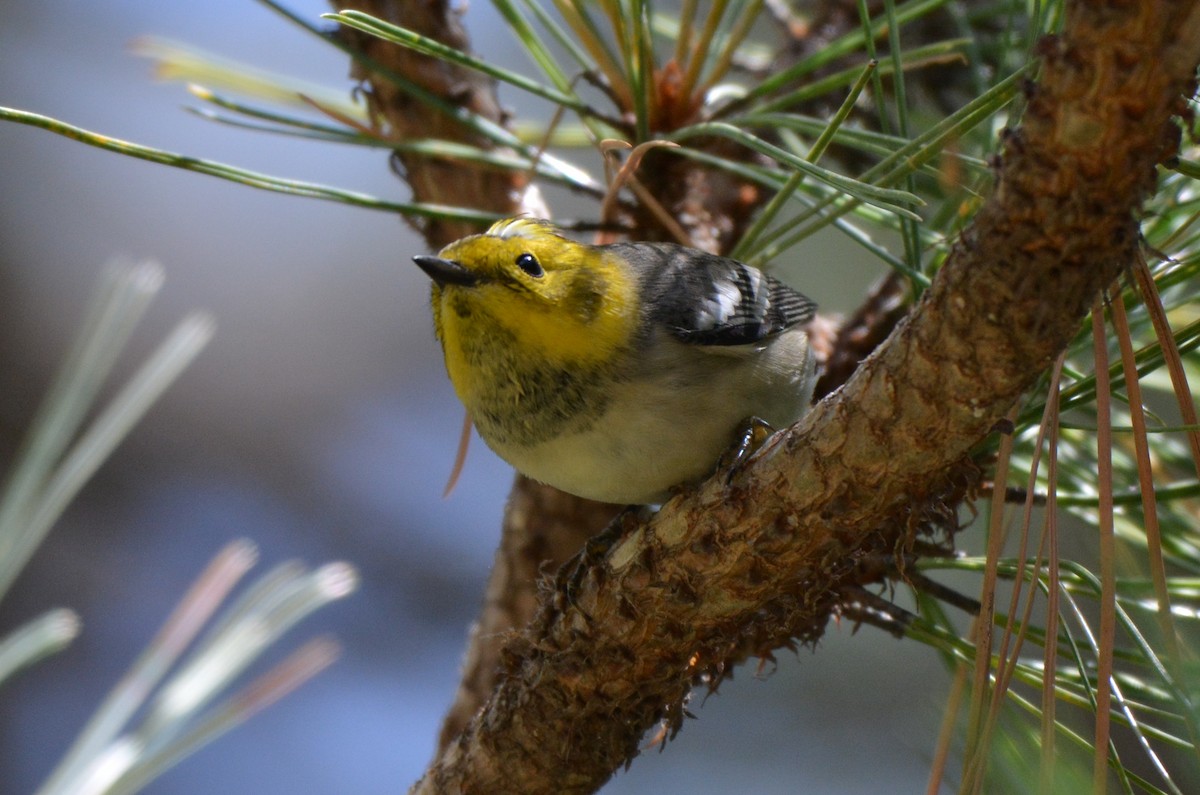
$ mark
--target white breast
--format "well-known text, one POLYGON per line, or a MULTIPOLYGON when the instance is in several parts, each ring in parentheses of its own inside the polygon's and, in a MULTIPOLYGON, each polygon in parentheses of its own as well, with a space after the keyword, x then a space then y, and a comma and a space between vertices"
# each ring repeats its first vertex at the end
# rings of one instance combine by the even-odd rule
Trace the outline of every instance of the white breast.
POLYGON ((679 342, 665 333, 649 349, 660 352, 629 380, 616 384, 607 410, 587 430, 528 447, 496 448, 496 452, 523 474, 579 496, 612 503, 641 504, 664 501, 674 486, 698 481, 712 473, 721 454, 730 448, 747 418, 756 417, 779 429, 794 423, 809 406, 815 374, 805 331, 793 329, 754 346, 697 346, 679 342))

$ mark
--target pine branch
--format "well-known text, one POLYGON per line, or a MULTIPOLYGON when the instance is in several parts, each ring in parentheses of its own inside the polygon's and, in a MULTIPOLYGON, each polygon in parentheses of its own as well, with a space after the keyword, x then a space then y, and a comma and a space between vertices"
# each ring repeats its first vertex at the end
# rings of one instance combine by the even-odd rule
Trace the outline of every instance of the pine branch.
POLYGON ((858 556, 905 543, 911 530, 935 519, 960 491, 958 461, 991 432, 1073 336, 1098 292, 1110 284, 1137 251, 1139 205, 1154 187, 1155 165, 1174 152, 1179 133, 1170 116, 1185 113, 1200 53, 1200 11, 1194 2, 1127 3, 1071 3, 1063 35, 1042 42, 1042 80, 1031 87, 1022 126, 1007 135, 995 189, 916 308, 882 347, 798 426, 779 436, 728 484, 722 476, 672 501, 646 523, 634 523, 600 560, 583 562, 543 604, 533 623, 506 647, 504 676, 491 700, 416 786, 415 792, 591 792, 637 753, 641 736, 661 720, 678 729, 688 691, 702 674, 716 679, 743 657, 818 636, 845 586, 852 584, 858 556))

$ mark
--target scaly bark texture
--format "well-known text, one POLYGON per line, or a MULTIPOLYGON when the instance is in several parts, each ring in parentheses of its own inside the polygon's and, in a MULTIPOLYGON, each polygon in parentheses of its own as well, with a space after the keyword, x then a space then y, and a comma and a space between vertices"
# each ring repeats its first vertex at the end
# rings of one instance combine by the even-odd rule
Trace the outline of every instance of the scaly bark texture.
POLYGON ((1041 82, 1031 86, 1022 126, 1006 136, 996 188, 917 307, 838 392, 825 399, 798 427, 776 436, 728 486, 722 476, 672 501, 647 523, 632 525, 606 555, 561 580, 557 598, 545 601, 533 623, 507 647, 504 676, 490 701, 415 787, 416 792, 557 793, 592 792, 638 752, 640 737, 664 717, 677 728, 687 694, 698 674, 719 673, 742 655, 746 636, 764 648, 818 632, 859 558, 895 543, 953 490, 957 462, 990 432, 1072 336, 1099 291, 1113 280, 1138 246, 1137 211, 1154 184, 1155 164, 1174 151, 1179 133, 1170 116, 1185 112, 1200 54, 1200 15, 1194 2, 1077 2, 1070 4, 1063 36, 1043 42, 1041 82))

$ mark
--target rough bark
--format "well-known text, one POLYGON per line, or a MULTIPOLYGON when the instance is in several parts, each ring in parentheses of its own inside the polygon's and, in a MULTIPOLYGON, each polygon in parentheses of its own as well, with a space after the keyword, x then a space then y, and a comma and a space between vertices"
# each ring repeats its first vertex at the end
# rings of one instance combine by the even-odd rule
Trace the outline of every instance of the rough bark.
POLYGON ((607 553, 560 580, 556 598, 545 600, 532 624, 506 648, 504 674, 491 700, 416 786, 415 792, 591 792, 636 754, 642 734, 664 718, 677 728, 688 691, 700 674, 717 675, 746 653, 746 639, 764 650, 818 634, 860 557, 897 543, 953 490, 957 462, 991 431, 1074 334, 1098 292, 1110 283, 1138 246, 1137 210, 1154 183, 1154 165, 1173 152, 1179 134, 1169 117, 1185 111, 1200 50, 1200 17, 1193 2, 1077 2, 1070 4, 1064 34, 1042 44, 1042 79, 1031 87, 1023 124, 1006 137, 995 189, 916 308, 841 389, 823 401, 800 425, 776 437, 728 484, 721 477, 671 501, 647 523, 633 523, 607 553))

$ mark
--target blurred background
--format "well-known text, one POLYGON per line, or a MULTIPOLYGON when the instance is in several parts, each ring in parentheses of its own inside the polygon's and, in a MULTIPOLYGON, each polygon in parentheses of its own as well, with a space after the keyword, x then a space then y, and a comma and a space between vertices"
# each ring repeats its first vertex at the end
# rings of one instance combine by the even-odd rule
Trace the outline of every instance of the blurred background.
MULTIPOLYGON (((476 439, 456 492, 442 499, 463 414, 445 377, 427 310, 428 281, 409 261, 424 244, 394 215, 278 195, 98 151, 36 129, 0 124, 0 464, 6 467, 81 318, 100 271, 111 257, 155 258, 165 266, 166 283, 118 370, 127 375, 188 310, 204 308, 217 317, 217 337, 84 490, 0 607, 0 635, 52 606, 70 606, 82 614, 84 633, 68 650, 15 678, 0 697, 0 793, 29 793, 37 787, 122 671, 135 659, 205 562, 232 538, 249 537, 259 545, 263 568, 289 559, 349 561, 361 571, 360 590, 294 630, 274 659, 316 632, 335 632, 344 646, 342 660, 304 688, 187 760, 150 786, 151 793, 393 793, 407 788, 429 761, 441 715, 455 688, 460 656, 486 580, 512 472, 476 439)), ((406 200, 406 188, 388 169, 386 153, 270 137, 211 124, 179 109, 193 101, 180 84, 156 84, 149 63, 128 53, 129 42, 147 33, 179 40, 234 58, 350 91, 345 57, 251 0, 182 4, 134 0, 48 0, 5 6, 0 35, 0 104, 41 113, 108 135, 251 169, 406 200)), ((694 719, 663 753, 648 752, 616 776, 604 792, 906 793, 923 789, 948 678, 931 650, 873 630, 833 625, 815 653, 784 654, 761 676, 748 667, 712 697, 693 701, 694 719)), ((881 266, 834 238, 778 272, 833 312, 850 310, 881 266)), ((478 1, 465 18, 483 55, 511 59, 489 5, 478 1)), ((509 90, 501 97, 522 114, 546 113, 509 90)), ((296 0, 289 6, 311 19, 329 6, 296 0)))

